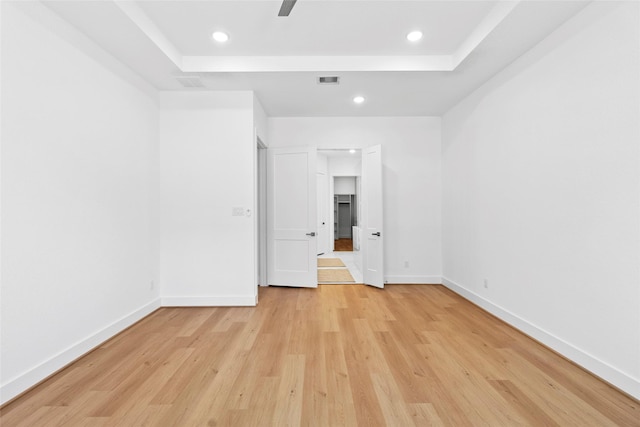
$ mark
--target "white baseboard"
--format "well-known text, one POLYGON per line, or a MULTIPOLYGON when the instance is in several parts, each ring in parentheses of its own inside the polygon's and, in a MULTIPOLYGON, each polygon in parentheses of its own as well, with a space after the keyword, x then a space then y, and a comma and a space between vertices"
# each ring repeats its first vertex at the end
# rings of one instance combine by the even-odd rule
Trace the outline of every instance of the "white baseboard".
POLYGON ((497 305, 444 276, 441 283, 454 292, 465 298, 524 333, 550 348, 587 370, 637 399, 640 399, 640 381, 565 341, 544 330, 511 312, 497 305))
POLYGON ((257 295, 254 296, 219 296, 169 297, 162 297, 161 304, 164 307, 192 307, 215 306, 257 306, 257 295))
POLYGON ((22 374, 9 380, 0 386, 0 405, 9 401, 58 371, 151 313, 161 307, 171 307, 175 306, 184 307, 207 306, 257 306, 257 295, 251 296, 205 297, 168 297, 158 298, 141 307, 88 337, 53 356, 44 362, 22 374))
POLYGON ((160 307, 160 299, 158 298, 126 315, 107 326, 48 359, 44 362, 36 366, 24 373, 16 377, 9 380, 0 386, 0 405, 5 403, 19 395, 82 356, 93 349, 143 318, 151 313, 160 307))
POLYGON ((393 275, 391 276, 385 276, 385 284, 442 284, 442 276, 425 276, 393 275))

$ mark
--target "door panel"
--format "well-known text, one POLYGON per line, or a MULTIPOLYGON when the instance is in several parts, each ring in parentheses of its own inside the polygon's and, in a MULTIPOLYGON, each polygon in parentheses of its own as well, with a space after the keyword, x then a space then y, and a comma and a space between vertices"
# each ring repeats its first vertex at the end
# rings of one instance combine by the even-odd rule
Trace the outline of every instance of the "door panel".
POLYGON ((362 246, 363 254, 363 274, 365 284, 384 288, 384 276, 383 267, 384 263, 383 252, 383 209, 382 176, 381 146, 379 145, 362 150, 362 190, 363 194, 362 205, 363 210, 362 214, 363 232, 362 246))
POLYGON ((275 261, 275 266, 278 271, 297 272, 306 273, 309 269, 309 263, 307 257, 310 244, 309 240, 304 241, 298 240, 286 240, 283 239, 275 241, 275 252, 276 256, 275 261))
POLYGON ((267 237, 268 241, 267 261, 268 265, 268 279, 269 285, 304 287, 317 287, 317 277, 316 220, 317 216, 316 175, 316 148, 274 148, 267 151, 268 163, 267 193, 268 197, 267 237))

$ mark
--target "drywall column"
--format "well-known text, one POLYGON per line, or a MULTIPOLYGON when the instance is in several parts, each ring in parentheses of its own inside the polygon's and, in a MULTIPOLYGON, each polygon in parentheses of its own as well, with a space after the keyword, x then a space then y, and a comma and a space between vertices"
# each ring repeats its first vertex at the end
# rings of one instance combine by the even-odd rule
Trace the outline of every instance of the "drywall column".
POLYGON ((160 264, 162 299, 164 305, 256 305, 256 281, 255 222, 253 216, 255 200, 255 167, 256 145, 254 125, 254 98, 252 92, 165 92, 160 94, 160 209, 161 213, 160 264))

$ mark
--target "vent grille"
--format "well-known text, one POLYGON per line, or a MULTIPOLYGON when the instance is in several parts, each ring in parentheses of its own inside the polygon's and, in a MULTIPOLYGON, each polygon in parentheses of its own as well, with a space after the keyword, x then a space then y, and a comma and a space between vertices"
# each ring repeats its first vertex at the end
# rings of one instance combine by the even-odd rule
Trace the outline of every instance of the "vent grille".
POLYGON ((205 87, 204 84, 199 76, 176 76, 177 81, 184 87, 187 88, 201 88, 205 87))
POLYGON ((334 85, 339 84, 339 77, 337 76, 321 76, 323 77, 318 77, 318 81, 317 79, 318 84, 325 84, 334 85))

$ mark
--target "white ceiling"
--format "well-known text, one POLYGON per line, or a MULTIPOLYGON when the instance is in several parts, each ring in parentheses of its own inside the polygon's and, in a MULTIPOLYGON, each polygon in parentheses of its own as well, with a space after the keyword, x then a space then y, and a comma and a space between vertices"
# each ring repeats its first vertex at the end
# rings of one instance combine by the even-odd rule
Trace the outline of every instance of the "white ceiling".
POLYGON ((586 1, 566 0, 479 1, 387 0, 298 0, 289 17, 277 17, 281 2, 269 0, 241 0, 77 1, 45 1, 46 5, 158 89, 163 90, 185 90, 176 76, 198 76, 205 87, 187 90, 254 90, 269 116, 411 116, 440 115, 492 76, 536 44, 586 5, 586 1), (321 86, 316 83, 317 76, 340 75, 340 85, 321 86), (211 39, 211 33, 217 30, 228 32, 230 40, 222 46, 211 39), (424 38, 415 44, 405 40, 406 33, 417 29, 424 33, 424 38), (351 101, 356 94, 367 99, 358 106, 351 101))
POLYGON ((184 1, 140 2, 139 6, 184 55, 404 55, 447 54, 456 49, 493 6, 488 2, 480 2, 368 1, 334 1, 300 0, 295 6, 289 17, 277 17, 280 1, 184 1), (220 29, 232 35, 230 41, 222 46, 212 42, 210 36, 213 29, 220 29), (405 36, 413 28, 424 30, 427 36, 420 44, 407 43, 405 36))

